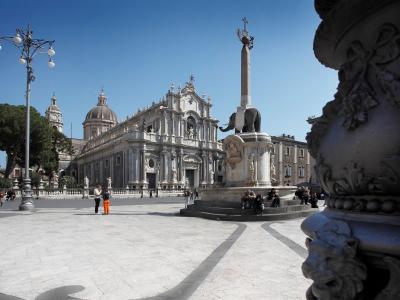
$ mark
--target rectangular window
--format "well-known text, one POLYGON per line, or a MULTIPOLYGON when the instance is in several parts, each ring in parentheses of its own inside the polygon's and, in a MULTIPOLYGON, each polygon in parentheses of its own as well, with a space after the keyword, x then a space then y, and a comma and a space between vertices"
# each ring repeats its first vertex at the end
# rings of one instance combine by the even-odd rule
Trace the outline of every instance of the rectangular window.
POLYGON ((290 155, 290 147, 286 147, 285 150, 285 155, 290 155))
POLYGON ((300 149, 300 157, 304 157, 304 149, 300 149))
POLYGON ((116 157, 116 164, 118 167, 121 163, 121 157, 122 156, 118 155, 116 157))
POLYGON ((305 171, 304 167, 302 166, 300 167, 299 168, 299 177, 304 177, 305 175, 304 171, 305 171))
POLYGON ((290 166, 285 166, 285 177, 291 177, 292 173, 292 167, 290 166))
POLYGON ((104 164, 106 169, 107 168, 109 167, 109 161, 110 160, 106 159, 104 164))

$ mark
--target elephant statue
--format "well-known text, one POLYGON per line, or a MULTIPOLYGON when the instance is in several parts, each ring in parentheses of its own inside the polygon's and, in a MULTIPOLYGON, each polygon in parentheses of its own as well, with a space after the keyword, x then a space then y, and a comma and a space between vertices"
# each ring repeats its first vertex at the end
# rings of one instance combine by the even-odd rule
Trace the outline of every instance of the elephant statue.
MULTIPOLYGON (((241 131, 242 133, 249 132, 262 132, 260 131, 261 123, 261 115, 259 111, 255 108, 247 108, 245 112, 244 125, 241 131)), ((220 127, 219 128, 222 132, 226 132, 230 130, 235 129, 235 133, 240 133, 240 131, 235 128, 236 113, 234 113, 229 117, 229 122, 226 128, 220 127)))

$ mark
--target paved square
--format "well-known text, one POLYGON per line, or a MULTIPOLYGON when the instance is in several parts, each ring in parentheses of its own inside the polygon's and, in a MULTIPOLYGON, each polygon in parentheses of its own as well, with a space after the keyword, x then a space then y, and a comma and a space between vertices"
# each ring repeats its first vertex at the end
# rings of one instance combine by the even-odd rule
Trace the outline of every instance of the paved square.
POLYGON ((183 207, 183 201, 177 198, 169 201, 144 199, 126 200, 113 200, 110 215, 94 215, 91 200, 53 200, 55 205, 43 205, 44 200, 37 201, 38 211, 33 214, 14 211, 15 203, 7 203, 0 211, 2 258, 0 262, 0 300, 13 299, 160 299, 304 299, 306 290, 311 283, 302 276, 301 267, 306 251, 304 245, 305 236, 300 229, 302 219, 269 223, 261 222, 235 223, 214 221, 177 216, 179 209, 183 207))

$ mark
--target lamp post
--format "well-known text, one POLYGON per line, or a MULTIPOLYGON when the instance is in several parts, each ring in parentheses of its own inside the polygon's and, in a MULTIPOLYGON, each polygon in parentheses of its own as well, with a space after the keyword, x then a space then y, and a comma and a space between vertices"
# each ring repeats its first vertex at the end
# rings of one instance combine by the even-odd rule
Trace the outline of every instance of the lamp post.
MULTIPOLYGON (((16 29, 16 36, 10 36, 0 37, 0 41, 4 40, 11 43, 21 51, 21 55, 19 61, 21 64, 26 65, 27 74, 25 100, 26 98, 26 130, 25 153, 25 175, 22 193, 22 199, 19 208, 21 210, 27 210, 31 211, 34 209, 34 205, 32 197, 31 182, 29 171, 30 136, 30 84, 35 80, 35 76, 33 74, 32 62, 34 57, 38 54, 46 53, 49 57, 48 64, 49 68, 54 68, 55 64, 52 58, 55 54, 55 52, 52 46, 55 41, 54 40, 50 41, 42 39, 32 39, 33 32, 28 24, 28 30, 16 29), (44 50, 48 47, 47 51, 44 50)), ((0 44, 0 51, 2 48, 0 44)))

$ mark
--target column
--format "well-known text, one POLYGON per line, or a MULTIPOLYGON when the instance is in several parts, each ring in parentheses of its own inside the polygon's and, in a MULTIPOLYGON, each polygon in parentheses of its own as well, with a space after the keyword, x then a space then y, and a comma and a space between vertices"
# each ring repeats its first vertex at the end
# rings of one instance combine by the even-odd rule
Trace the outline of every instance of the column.
POLYGON ((201 184, 204 185, 208 182, 206 180, 207 178, 207 169, 208 165, 207 156, 206 154, 202 154, 202 169, 201 180, 202 178, 201 184))
POLYGON ((294 153, 293 164, 294 172, 293 181, 292 185, 296 185, 298 182, 298 171, 299 173, 298 166, 298 149, 297 145, 294 145, 294 153))
POLYGON ((283 183, 283 143, 281 142, 279 142, 278 152, 278 156, 279 172, 279 185, 282 185, 283 183))
POLYGON ((177 115, 177 129, 176 127, 177 131, 177 136, 181 137, 182 136, 181 131, 181 115, 177 115))
POLYGON ((140 151, 141 161, 141 183, 146 184, 146 174, 145 157, 145 149, 141 149, 140 151))
POLYGON ((172 112, 171 111, 172 126, 171 135, 174 136, 176 135, 176 122, 175 118, 176 118, 175 114, 172 112))
POLYGON ((167 150, 163 150, 162 152, 163 164, 163 183, 169 182, 168 181, 168 163, 167 150))
POLYGON ((140 153, 135 149, 133 153, 134 167, 134 182, 137 183, 140 181, 140 153))
POLYGON ((99 164, 99 176, 100 182, 104 182, 103 173, 103 159, 100 159, 99 164))
POLYGON ((133 151, 130 147, 128 150, 128 162, 127 160, 128 168, 128 183, 132 182, 133 180, 134 166, 133 155, 133 151))

